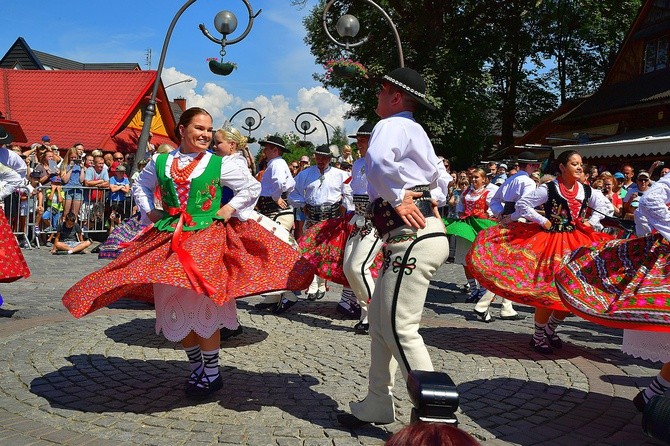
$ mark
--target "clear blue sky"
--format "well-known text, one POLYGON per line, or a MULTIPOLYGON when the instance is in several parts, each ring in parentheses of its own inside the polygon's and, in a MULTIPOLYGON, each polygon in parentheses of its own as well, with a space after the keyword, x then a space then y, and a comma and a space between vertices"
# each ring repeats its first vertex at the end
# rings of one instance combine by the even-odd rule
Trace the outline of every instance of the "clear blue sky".
MULTIPOLYGON (((249 0, 255 12, 262 8, 249 35, 239 43, 227 47, 226 60, 236 62, 239 68, 227 77, 213 75, 208 68, 206 58, 219 56, 220 46, 206 38, 197 27, 202 22, 214 37, 221 38, 212 22, 216 13, 224 9, 232 11, 238 17, 238 29, 229 38, 239 37, 248 24, 248 12, 242 0, 200 0, 191 5, 179 19, 170 40, 162 78, 165 85, 192 77, 193 82, 176 85, 167 90, 169 97, 181 96, 187 98, 188 104, 202 106, 212 112, 217 126, 242 107, 254 106, 266 117, 259 133, 287 132, 295 129, 291 120, 302 111, 315 112, 331 125, 344 127, 347 132, 354 132, 359 123, 344 120, 342 116, 349 107, 338 99, 338 91, 325 91, 312 78, 312 73, 324 71, 314 60, 303 40, 306 34, 301 21, 317 0, 310 0, 303 10, 291 5, 289 0, 249 0)), ((4 1, 2 12, 4 29, 0 36, 0 53, 4 54, 19 36, 23 37, 31 48, 81 62, 135 62, 147 69, 147 50, 151 49, 151 69, 157 68, 162 46, 169 24, 184 2, 172 0, 113 1, 75 0, 48 1, 40 0, 4 1)), ((239 115, 234 124, 241 125, 245 116, 239 115)), ((316 133, 313 139, 326 138, 316 133)))

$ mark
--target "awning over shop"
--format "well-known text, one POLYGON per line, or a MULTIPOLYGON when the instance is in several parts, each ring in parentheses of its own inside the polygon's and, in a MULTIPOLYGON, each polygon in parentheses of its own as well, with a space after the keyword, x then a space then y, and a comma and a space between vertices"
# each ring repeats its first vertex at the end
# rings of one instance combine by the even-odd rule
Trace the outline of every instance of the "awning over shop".
POLYGON ((670 130, 665 129, 653 135, 634 137, 623 134, 617 136, 621 139, 611 139, 604 141, 582 144, 559 146, 553 148, 555 157, 567 150, 576 150, 585 158, 599 158, 655 155, 666 156, 670 155, 670 130))

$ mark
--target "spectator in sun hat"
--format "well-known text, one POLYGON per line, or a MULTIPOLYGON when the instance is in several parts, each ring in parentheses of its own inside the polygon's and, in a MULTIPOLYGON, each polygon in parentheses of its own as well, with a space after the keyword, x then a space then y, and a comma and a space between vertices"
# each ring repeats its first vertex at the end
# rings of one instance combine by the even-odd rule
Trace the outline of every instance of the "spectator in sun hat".
POLYGON ((299 163, 300 167, 299 169, 300 171, 305 169, 309 167, 310 165, 310 160, 309 156, 305 155, 304 155, 300 158, 299 163))

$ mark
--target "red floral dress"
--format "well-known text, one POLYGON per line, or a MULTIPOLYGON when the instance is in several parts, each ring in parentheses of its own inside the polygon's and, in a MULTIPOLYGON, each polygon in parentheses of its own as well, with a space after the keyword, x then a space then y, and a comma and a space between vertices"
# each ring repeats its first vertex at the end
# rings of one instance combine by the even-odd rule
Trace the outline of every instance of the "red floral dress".
MULTIPOLYGON (((319 222, 309 227, 299 242, 300 250, 304 258, 316 268, 316 275, 349 288, 350 286, 343 270, 344 249, 348 239, 355 229, 354 225, 350 224, 351 214, 349 213, 343 216, 319 222)), ((376 278, 383 263, 383 254, 379 251, 370 269, 373 278, 376 278)))
POLYGON ((111 263, 82 279, 66 292, 62 300, 67 309, 78 318, 110 304, 121 298, 129 298, 145 301, 153 300, 154 284, 160 284, 192 290, 205 295, 219 306, 233 299, 275 291, 306 288, 312 281, 315 269, 297 251, 255 221, 231 218, 226 224, 215 216, 221 194, 220 180, 221 158, 212 155, 206 169, 200 176, 192 178, 187 189, 160 172, 166 162, 159 157, 156 166, 166 216, 137 238, 111 263))
POLYGON ((549 232, 536 223, 527 223, 515 222, 508 225, 499 225, 480 231, 466 259, 472 273, 484 288, 512 301, 537 307, 563 311, 568 311, 559 298, 554 279, 556 271, 560 268, 563 257, 578 248, 591 246, 599 242, 613 239, 610 235, 597 232, 584 225, 581 220, 585 213, 590 195, 590 188, 586 187, 586 198, 581 202, 575 199, 567 199, 558 193, 558 186, 552 182, 547 184, 548 190, 548 199, 544 206, 545 216, 552 221, 552 228, 549 232))

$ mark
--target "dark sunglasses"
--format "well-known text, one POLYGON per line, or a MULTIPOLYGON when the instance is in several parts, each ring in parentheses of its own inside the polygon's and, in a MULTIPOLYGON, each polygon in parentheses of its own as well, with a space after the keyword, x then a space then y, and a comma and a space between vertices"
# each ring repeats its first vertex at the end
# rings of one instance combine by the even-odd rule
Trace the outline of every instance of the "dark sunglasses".
POLYGON ((638 178, 637 181, 640 182, 646 182, 650 181, 649 178, 638 178))
POLYGON ((124 158, 122 157, 118 157, 114 158, 114 160, 124 160, 124 158))

